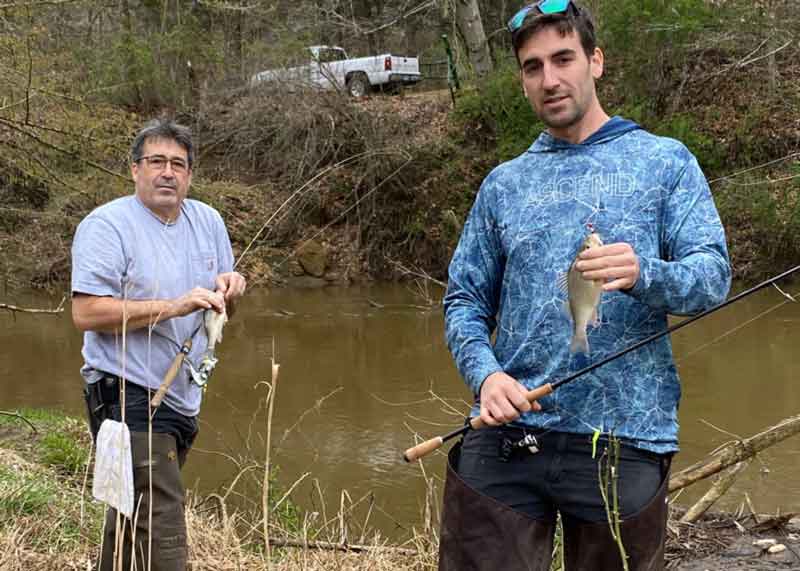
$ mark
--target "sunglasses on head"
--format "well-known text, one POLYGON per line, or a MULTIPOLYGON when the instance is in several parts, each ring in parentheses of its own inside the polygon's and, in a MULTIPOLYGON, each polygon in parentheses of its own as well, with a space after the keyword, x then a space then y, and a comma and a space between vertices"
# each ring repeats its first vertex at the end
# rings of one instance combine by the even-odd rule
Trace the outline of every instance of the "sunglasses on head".
POLYGON ((578 14, 578 7, 570 0, 541 0, 533 4, 527 5, 521 9, 508 21, 507 26, 509 32, 514 33, 520 28, 529 14, 534 10, 540 14, 544 15, 566 13, 571 6, 578 14))

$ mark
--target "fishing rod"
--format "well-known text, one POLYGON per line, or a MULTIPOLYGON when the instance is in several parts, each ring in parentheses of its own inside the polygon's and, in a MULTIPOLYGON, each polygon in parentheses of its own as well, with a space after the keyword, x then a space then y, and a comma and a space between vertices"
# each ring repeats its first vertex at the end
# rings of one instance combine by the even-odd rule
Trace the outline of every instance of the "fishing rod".
MULTIPOLYGON (((602 366, 705 317, 746 297, 800 270, 800 264, 743 292, 713 307, 640 341, 553 383, 548 383, 527 392, 525 398, 532 403, 552 393, 559 387, 569 383, 602 366)), ((407 463, 417 460, 438 449, 447 441, 464 434, 473 429, 477 430, 487 425, 478 416, 471 419, 462 427, 442 436, 437 436, 405 450, 403 458, 407 463)))

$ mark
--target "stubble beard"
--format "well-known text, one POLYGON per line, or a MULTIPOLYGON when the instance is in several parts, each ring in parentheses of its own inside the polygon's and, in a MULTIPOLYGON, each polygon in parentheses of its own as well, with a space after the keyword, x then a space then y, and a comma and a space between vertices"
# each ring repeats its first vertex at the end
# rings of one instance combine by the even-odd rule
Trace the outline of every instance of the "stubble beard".
POLYGON ((544 110, 544 104, 542 112, 539 115, 541 120, 547 127, 557 129, 562 129, 571 127, 579 123, 586 114, 586 110, 581 108, 579 104, 572 99, 566 99, 569 108, 555 113, 544 110))

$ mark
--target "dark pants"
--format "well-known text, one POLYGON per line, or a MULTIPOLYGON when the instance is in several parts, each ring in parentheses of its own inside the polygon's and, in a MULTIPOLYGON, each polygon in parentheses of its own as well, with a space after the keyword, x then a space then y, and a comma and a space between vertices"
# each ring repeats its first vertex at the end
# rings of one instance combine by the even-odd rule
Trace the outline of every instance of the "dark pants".
MULTIPOLYGON (((162 404, 152 420, 152 443, 148 431, 148 401, 151 396, 148 391, 128 381, 125 390, 125 421, 131 431, 134 495, 134 523, 110 507, 107 512, 100 560, 97 567, 100 571, 125 570, 131 569, 131 558, 135 556, 137 569, 156 571, 182 571, 186 569, 188 555, 184 511, 184 490, 179 473, 197 432, 197 418, 182 415, 162 404)), ((119 379, 109 376, 86 388, 85 395, 89 412, 89 422, 94 438, 104 419, 122 421, 119 379)))
MULTIPOLYGON (((591 437, 553 432, 536 436, 539 450, 533 454, 526 446, 514 446, 526 435, 521 429, 502 427, 468 432, 462 447, 452 450, 446 485, 439 567, 442 571, 460 570, 523 569, 536 571, 549 569, 557 513, 561 514, 564 532, 565 566, 568 571, 608 571, 622 569, 619 547, 611 535, 605 503, 600 491, 600 473, 608 468, 610 442, 600 438, 593 459, 591 437)), ((615 466, 622 540, 628 553, 630 570, 652 570, 663 569, 663 552, 666 527, 666 485, 670 458, 622 445, 615 466)))

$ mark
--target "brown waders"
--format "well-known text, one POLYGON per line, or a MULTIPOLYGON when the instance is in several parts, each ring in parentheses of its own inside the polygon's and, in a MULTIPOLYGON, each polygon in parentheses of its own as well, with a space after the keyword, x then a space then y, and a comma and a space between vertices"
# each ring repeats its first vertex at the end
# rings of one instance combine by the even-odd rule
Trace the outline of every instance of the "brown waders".
MULTIPOLYGON (((97 568, 103 571, 186 571, 188 557, 187 536, 184 512, 184 491, 180 472, 197 432, 196 417, 186 417, 164 405, 160 407, 152 421, 152 451, 148 443, 149 401, 151 394, 146 390, 128 381, 125 388, 126 400, 126 424, 130 428, 134 494, 134 511, 132 520, 117 515, 116 509, 109 508, 106 515, 101 553, 97 568), (117 541, 117 519, 122 537, 117 541)), ((91 430, 95 438, 100 425, 106 419, 121 421, 120 390, 119 379, 110 375, 92 385, 88 385, 85 392, 91 430)))
MULTIPOLYGON (((555 519, 537 520, 477 491, 465 482, 457 473, 461 451, 461 443, 457 443, 449 452, 440 538, 439 571, 547 571, 551 568, 555 519)), ((661 485, 654 497, 641 510, 621 520, 622 541, 627 550, 629 571, 663 571, 667 510, 666 495, 668 478, 665 474, 661 485)), ((564 516, 562 520, 564 531, 564 555, 566 571, 619 571, 623 569, 619 548, 611 535, 608 521, 593 523, 564 516)))
POLYGON ((106 517, 99 571, 128 571, 134 569, 141 571, 182 571, 186 569, 188 556, 184 510, 184 490, 179 472, 186 456, 186 450, 179 457, 175 438, 170 434, 152 433, 152 462, 148 453, 148 433, 131 431, 131 438, 134 478, 134 512, 133 521, 121 516, 119 520, 122 535, 121 555, 116 541, 117 511, 109 507, 106 517), (148 548, 149 512, 152 504, 152 543, 148 548), (131 567, 131 555, 133 545, 136 556, 135 567, 131 567), (152 564, 148 567, 148 553, 151 553, 152 564), (150 476, 152 472, 152 499, 150 493, 150 476), (132 526, 135 521, 135 528, 132 533, 132 526), (114 564, 121 561, 121 566, 114 564))

